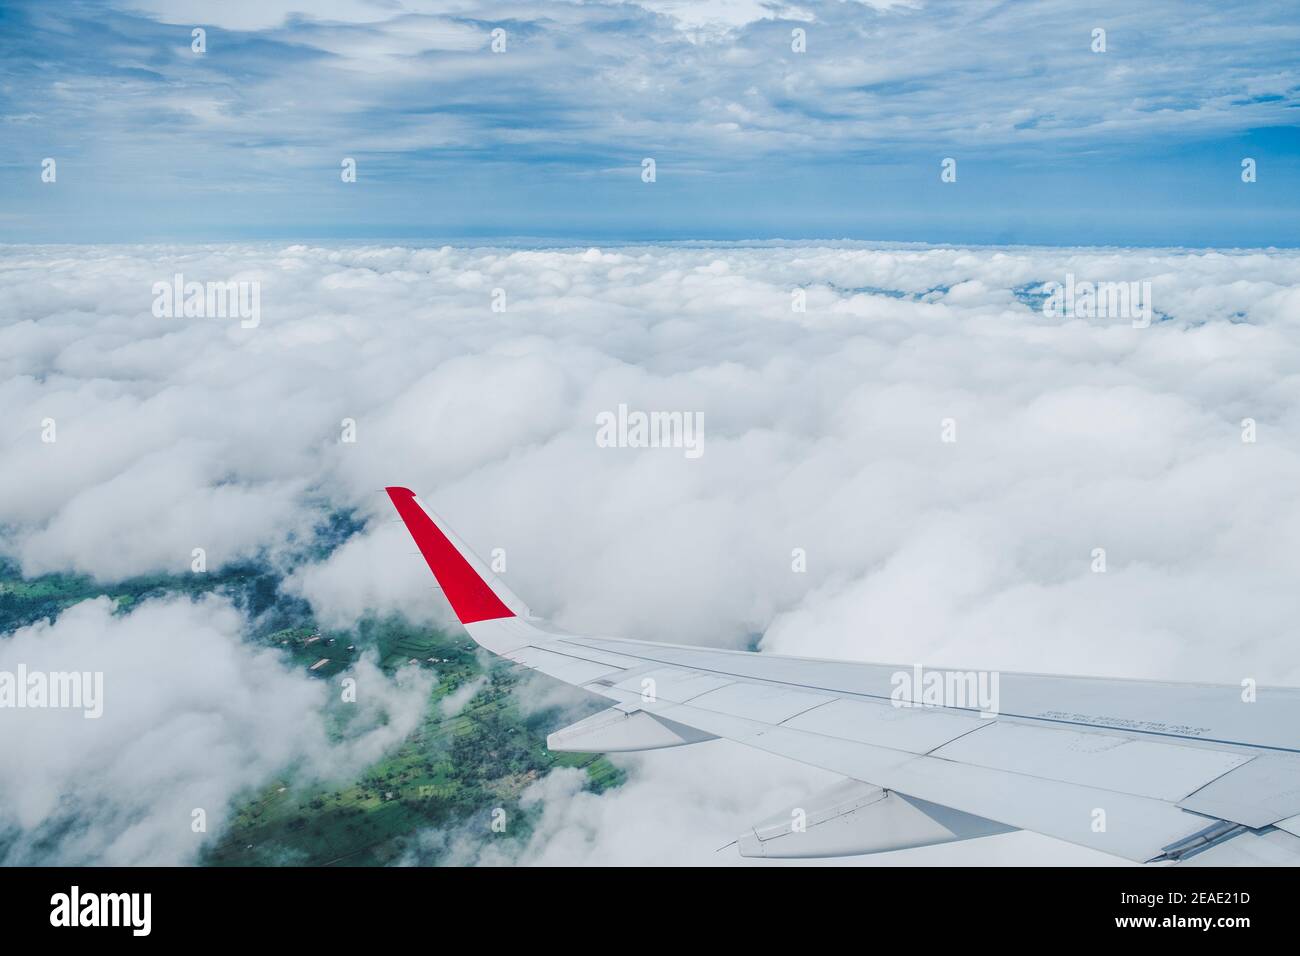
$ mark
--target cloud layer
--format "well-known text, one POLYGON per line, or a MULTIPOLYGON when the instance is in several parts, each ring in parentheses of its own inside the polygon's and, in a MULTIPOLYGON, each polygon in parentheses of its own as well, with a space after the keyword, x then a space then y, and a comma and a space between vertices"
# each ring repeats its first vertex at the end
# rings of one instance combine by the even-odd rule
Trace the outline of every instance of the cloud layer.
POLYGON ((413 730, 423 714, 429 688, 429 678, 404 672, 393 682, 366 661, 356 669, 357 709, 341 742, 328 738, 322 718, 333 688, 283 664, 276 653, 242 643, 242 615, 222 599, 149 601, 127 614, 113 614, 113 601, 102 598, 75 605, 52 623, 41 622, 0 640, 0 671, 98 672, 103 674, 102 715, 88 720, 79 709, 0 710, 0 838, 0 861, 8 865, 175 865, 195 861, 204 845, 218 835, 234 801, 293 769, 301 780, 341 779, 360 771, 413 730), (202 811, 203 829, 194 829, 195 811, 202 811))
MULTIPOLYGON (((762 244, 537 250, 331 246, 9 248, 0 259, 0 292, 11 305, 0 335, 0 401, 8 411, 0 442, 0 546, 30 574, 69 568, 110 580, 145 571, 185 571, 194 547, 207 547, 210 567, 291 548, 327 508, 355 508, 368 525, 327 560, 300 567, 288 583, 327 623, 344 627, 369 612, 445 621, 445 611, 380 489, 389 483, 412 486, 483 555, 502 548, 507 583, 537 611, 576 631, 837 658, 1214 681, 1300 682, 1290 631, 1300 609, 1292 558, 1300 550, 1299 255, 1293 253, 762 244), (178 271, 197 281, 243 278, 262 282, 262 324, 243 330, 236 319, 155 319, 149 312, 151 284, 178 271), (1070 275, 1087 281, 1150 281, 1157 321, 1145 329, 1119 318, 1047 319, 1037 307, 1036 289, 1070 275), (597 447, 595 416, 618 407, 702 413, 706 451, 597 447), (40 440, 45 418, 57 421, 57 442, 40 440), (343 419, 355 421, 356 442, 341 441, 343 419), (792 571, 794 549, 806 552, 807 572, 792 571), (1106 573, 1093 572, 1096 548, 1106 549, 1106 573), (1254 419, 1256 442, 1243 442, 1243 419, 1254 419)), ((659 857, 698 860, 809 780, 740 751, 735 773, 687 788, 696 757, 646 757, 622 792, 563 800, 591 808, 591 838, 570 833, 555 807, 524 859, 631 859, 636 835, 624 833, 639 793, 671 832, 648 834, 659 857)), ((183 604, 184 627, 232 632, 227 611, 183 604)), ((1052 843, 1015 838, 1005 859, 1059 860, 1052 843)), ((93 606, 54 626, 78 633, 108 620, 93 606)), ((168 656, 156 664, 158 682, 204 669, 168 656)), ((129 618, 146 644, 161 626, 141 610, 129 618)))

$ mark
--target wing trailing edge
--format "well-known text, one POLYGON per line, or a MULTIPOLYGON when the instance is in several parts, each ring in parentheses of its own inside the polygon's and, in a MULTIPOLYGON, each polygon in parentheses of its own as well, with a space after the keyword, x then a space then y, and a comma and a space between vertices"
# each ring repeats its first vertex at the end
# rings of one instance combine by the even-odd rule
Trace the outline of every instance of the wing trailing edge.
POLYGON ((797 859, 863 855, 941 844, 1012 832, 1017 828, 850 779, 846 779, 800 804, 757 823, 737 840, 740 855, 747 857, 797 859))

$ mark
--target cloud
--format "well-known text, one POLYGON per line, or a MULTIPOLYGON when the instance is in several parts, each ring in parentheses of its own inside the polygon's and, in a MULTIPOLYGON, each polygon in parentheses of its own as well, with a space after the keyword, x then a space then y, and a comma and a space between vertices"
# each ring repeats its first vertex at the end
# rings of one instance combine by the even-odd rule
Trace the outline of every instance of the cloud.
POLYGON ((103 672, 103 716, 87 720, 80 710, 0 709, 0 762, 12 771, 0 776, 0 858, 6 864, 174 865, 194 862, 207 841, 218 836, 235 799, 293 770, 299 780, 339 779, 360 771, 411 732, 421 719, 429 690, 429 678, 404 671, 393 681, 364 661, 351 674, 358 682, 357 702, 340 741, 330 740, 322 720, 331 686, 287 667, 277 653, 241 643, 242 617, 227 601, 211 597, 195 602, 182 599, 147 601, 127 614, 115 614, 109 598, 82 602, 55 619, 21 629, 0 641, 0 671, 103 672), (195 809, 205 811, 206 833, 191 829, 195 809))
POLYGON ((1295 144, 1289 133, 1300 87, 1291 51, 1292 11, 1263 5, 1226 16, 1214 2, 1106 3, 1083 14, 1067 0, 971 4, 746 0, 549 3, 463 2, 197 3, 124 0, 104 6, 16 4, 5 59, 52 70, 18 70, 7 93, 14 119, 0 125, 0 148, 28 170, 0 181, 14 236, 65 240, 347 235, 834 236, 1056 241, 1293 242, 1295 144), (943 157, 959 158, 962 186, 935 190, 943 157), (1260 161, 1260 179, 1243 193, 1237 164, 1248 155, 1260 161), (59 161, 58 185, 41 184, 37 164, 47 156, 59 161), (653 190, 638 179, 643 157, 657 158, 659 175, 653 190), (345 189, 338 174, 344 157, 356 159, 359 179, 345 189), (206 53, 191 52, 190 30, 208 29, 206 53), (1108 30, 1107 53, 1092 52, 1094 29, 1108 30), (806 52, 792 50, 793 29, 806 30, 806 52), (506 30, 506 50, 493 52, 492 30, 506 30))
POLYGON ((428 592, 431 587, 428 569, 421 560, 408 560, 418 554, 405 527, 397 523, 378 523, 371 531, 349 539, 322 562, 303 565, 295 569, 283 584, 284 592, 304 597, 311 605, 316 618, 324 627, 345 629, 367 615, 378 617, 400 614, 417 623, 454 623, 454 618, 433 602, 418 600, 417 596, 428 592))
POLYGON ((449 718, 458 715, 470 701, 487 683, 487 677, 479 677, 462 685, 439 701, 439 712, 443 718, 449 718))
MULTIPOLYGON (((280 133, 305 137, 309 129, 298 126, 299 111, 272 107, 269 93, 302 90, 305 79, 343 94, 336 106, 319 97, 311 108, 329 124, 347 117, 370 133, 370 122, 379 113, 401 124, 386 135, 414 132, 418 118, 391 109, 473 75, 478 89, 455 88, 460 101, 468 96, 481 108, 454 136, 457 146, 577 136, 604 155, 612 133, 673 145, 712 165, 708 150, 723 143, 753 156, 798 147, 829 153, 884 142, 1130 141, 1154 128, 1203 133, 1286 122, 1296 71, 1285 57, 1285 42, 1259 29, 1262 9, 1240 24, 1214 17, 1214 30, 1196 29, 1215 9, 1210 5, 1157 5, 1138 11, 1115 4, 1081 17, 1070 3, 1041 0, 1012 8, 986 2, 969 9, 940 3, 730 0, 551 4, 543 12, 518 3, 224 3, 219 10, 207 5, 130 0, 121 9, 185 29, 199 24, 238 32, 236 51, 249 39, 326 54, 293 65, 308 77, 267 69, 256 80, 260 90, 239 90, 227 81, 235 64, 215 37, 203 77, 181 56, 154 65, 217 98, 219 112, 274 109, 296 120, 280 133), (541 101, 565 120, 551 127, 523 120, 522 111, 541 101), (515 36, 505 56, 488 53, 489 33, 494 26, 515 36), (807 54, 790 51, 792 23, 810 32, 807 54), (510 104, 502 94, 523 92, 518 83, 525 74, 542 89, 510 104), (1092 29, 1108 29, 1105 55, 1092 52, 1092 29), (1188 30, 1150 29, 1179 12, 1188 30)), ((179 46, 189 47, 188 29, 172 31, 179 46)), ((423 137, 454 127, 426 125, 423 137)))
MULTIPOLYGON (((391 483, 412 486, 483 556, 500 549, 506 583, 538 612, 577 632, 861 660, 1175 679, 1296 684, 1300 671, 1287 638, 1300 607, 1288 570, 1300 543, 1300 421, 1289 384, 1300 370, 1297 252, 877 246, 853 243, 548 249, 248 244, 199 247, 10 248, 0 258, 0 292, 13 304, 0 335, 0 401, 10 412, 0 436, 0 549, 32 573, 62 567, 108 578, 175 569, 197 543, 211 541, 210 568, 251 553, 292 554, 326 507, 354 509, 366 527, 324 560, 298 564, 287 585, 333 627, 373 614, 446 621, 446 608, 380 490, 391 483), (202 280, 247 275, 263 282, 261 326, 241 330, 237 321, 156 319, 148 312, 150 283, 178 271, 202 280), (1150 281, 1158 319, 1144 329, 1123 318, 1046 318, 1033 290, 1071 274, 1088 281, 1150 281), (595 416, 618 407, 702 413, 705 455, 693 461, 676 449, 598 448, 595 416), (58 420, 58 442, 41 442, 42 418, 58 420), (342 419, 356 421, 356 442, 341 441, 342 419), (493 289, 506 290, 506 311, 493 312, 493 289), (1243 442, 1243 419, 1255 420, 1257 441, 1243 442), (1106 573, 1092 571, 1096 548, 1106 549, 1106 573), (796 289, 806 291, 807 311, 791 309, 796 289), (956 442, 943 442, 943 420, 953 419, 956 442), (806 554, 807 572, 792 569, 795 548, 806 554)), ((698 767, 683 750, 644 758, 626 791, 590 797, 592 820, 613 820, 644 793, 669 832, 639 832, 661 858, 700 859, 698 844, 767 814, 770 760, 756 757, 690 798, 670 795, 698 767), (698 828, 672 822, 688 799, 731 810, 699 812, 698 828)), ((525 846, 525 858, 625 858, 634 834, 525 846)), ((1057 843, 1000 839, 1007 859, 1057 860, 1057 843)), ((530 707, 552 706, 542 689, 529 694, 530 707)))

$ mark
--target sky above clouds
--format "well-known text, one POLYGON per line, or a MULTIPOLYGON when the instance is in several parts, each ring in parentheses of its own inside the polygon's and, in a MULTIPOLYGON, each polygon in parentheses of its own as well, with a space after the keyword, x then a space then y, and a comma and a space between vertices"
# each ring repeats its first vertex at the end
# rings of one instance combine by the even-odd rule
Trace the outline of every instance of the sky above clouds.
POLYGON ((590 241, 678 238, 839 238, 941 242, 1231 246, 1296 245, 1300 215, 1297 48, 1300 20, 1287 4, 1178 2, 1076 4, 1067 0, 940 2, 750 0, 514 3, 471 0, 275 0, 217 3, 165 0, 17 2, 0 7, 0 241, 146 241, 315 237, 546 237, 590 241), (41 160, 57 159, 58 183, 41 183, 41 160), (941 183, 940 162, 957 159, 958 181, 941 183), (1254 157, 1259 181, 1242 183, 1240 162, 1254 157), (191 52, 192 28, 207 30, 207 52, 191 52), (340 161, 357 160, 357 182, 341 182, 340 161), (641 162, 656 159, 657 182, 641 182, 641 162), (806 53, 791 51, 793 29, 806 30, 806 53), (1095 28, 1106 29, 1106 53, 1091 52, 1095 28), (490 50, 495 29, 505 30, 506 52, 490 50))
MULTIPOLYGON (((366 526, 326 559, 299 565, 284 585, 332 628, 391 612, 425 624, 451 621, 381 488, 411 486, 481 554, 504 548, 509 586, 539 614, 581 633, 906 664, 1288 685, 1300 683, 1293 631, 1300 612, 1293 557, 1300 548, 1300 253, 757 243, 542 249, 248 243, 181 246, 8 247, 0 257, 0 407, 0 550, 30 575, 69 569, 110 581, 146 572, 186 572, 193 547, 206 547, 210 570, 260 555, 276 563, 329 509, 353 509, 366 526), (1035 290, 1067 278, 1150 281, 1156 321, 1142 329, 1123 319, 1047 318, 1035 290), (152 316, 152 284, 182 272, 187 279, 260 281, 261 322, 152 316), (599 447, 596 416, 619 407, 702 413, 705 451, 599 447), (40 441, 44 418, 57 420, 58 442, 40 441), (356 443, 340 442, 344 418, 356 421, 356 443), (807 573, 792 570, 793 548, 807 552, 807 573), (1107 573, 1092 572, 1097 547, 1107 549, 1107 573), (1245 418, 1256 420, 1257 442, 1242 442, 1245 418), (806 292, 807 312, 791 309, 794 289, 806 292), (506 311, 492 311, 493 289, 504 290, 506 311), (958 441, 940 441, 951 417, 958 441)), ((48 667, 78 658, 98 627, 108 643, 138 644, 144 680, 172 688, 131 717, 182 733, 208 673, 246 674, 248 693, 222 705, 222 761, 201 765, 163 749, 153 755, 176 772, 176 792, 114 788, 114 780, 68 776, 57 750, 10 738, 29 773, 0 783, 0 801, 38 834, 61 784, 106 808, 98 844, 68 847, 102 860, 182 858, 185 846, 121 843, 121 822, 203 791, 212 806, 285 759, 355 767, 357 750, 337 753, 292 729, 318 706, 309 681, 242 645, 233 608, 180 603, 108 618, 105 606, 89 605, 11 638, 8 649, 49 646, 48 667), (255 749, 242 729, 251 707, 279 717, 255 749), (202 645, 203 653, 153 653, 160 629, 202 645)), ((827 784, 826 774, 720 742, 701 750, 624 759, 630 782, 602 796, 574 796, 574 780, 547 778, 529 795, 545 807, 539 833, 509 857, 529 862, 736 862, 720 848, 746 825, 827 784)), ((863 862, 1102 862, 1105 858, 1023 834, 863 862)), ((466 862, 501 862, 453 831, 424 835, 466 862)), ((401 713, 419 692, 382 684, 380 701, 401 713)), ((131 744, 130 720, 93 753, 131 744)))

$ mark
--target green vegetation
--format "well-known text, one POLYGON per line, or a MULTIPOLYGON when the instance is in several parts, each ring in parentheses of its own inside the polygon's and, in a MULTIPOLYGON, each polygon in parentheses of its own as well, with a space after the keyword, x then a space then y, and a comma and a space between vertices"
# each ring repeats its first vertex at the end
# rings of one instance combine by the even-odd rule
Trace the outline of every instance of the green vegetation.
POLYGON ((179 594, 195 597, 207 593, 220 593, 227 596, 256 623, 256 637, 310 618, 310 609, 304 601, 279 592, 280 576, 266 568, 251 564, 228 567, 215 572, 178 575, 152 575, 136 577, 115 584, 101 584, 84 575, 52 574, 24 580, 13 563, 0 559, 0 634, 5 634, 43 619, 53 619, 72 604, 102 596, 112 597, 121 612, 145 600, 179 594))
POLYGON ((290 860, 308 865, 393 863, 406 850, 410 834, 430 826, 481 834, 483 839, 519 839, 527 836, 531 818, 518 806, 519 795, 528 784, 555 766, 586 767, 591 788, 599 791, 622 782, 622 774, 605 759, 591 755, 551 754, 545 747, 545 731, 521 714, 510 691, 517 678, 512 665, 492 663, 484 686, 457 715, 443 718, 436 703, 481 673, 476 657, 463 646, 439 635, 427 635, 418 648, 411 634, 403 634, 394 642, 401 654, 423 653, 450 661, 436 666, 440 678, 421 727, 396 750, 357 779, 342 786, 297 790, 284 781, 270 786, 239 811, 221 842, 208 854, 208 863, 250 865, 290 860), (510 825, 507 834, 495 835, 490 828, 492 810, 505 808, 510 825))
MULTIPOLYGON (((226 595, 253 621, 253 638, 263 640, 271 633, 295 627, 312 627, 310 607, 305 602, 280 591, 282 575, 261 562, 251 561, 204 573, 144 575, 113 584, 101 584, 86 575, 50 574, 31 579, 23 579, 16 564, 0 556, 0 636, 43 619, 53 619, 66 608, 81 601, 101 596, 111 597, 123 611, 142 601, 174 594, 197 596, 211 592, 226 595)), ((362 527, 350 510, 327 513, 316 526, 310 540, 291 542, 289 562, 320 561, 362 527)))
MULTIPOLYGON (((106 594, 125 612, 143 600, 175 594, 223 593, 245 612, 252 623, 247 640, 281 650, 287 662, 318 678, 336 678, 372 647, 386 673, 413 662, 433 671, 437 679, 421 726, 390 753, 353 780, 324 786, 287 778, 245 798, 202 861, 214 865, 374 865, 398 861, 408 849, 415 834, 433 828, 512 842, 527 838, 536 813, 520 807, 519 796, 528 784, 557 766, 585 768, 589 787, 597 792, 622 783, 623 773, 599 755, 551 754, 545 747, 546 732, 581 715, 554 712, 523 714, 514 687, 523 672, 510 663, 478 654, 470 638, 412 626, 398 619, 364 620, 349 632, 318 629, 307 604, 280 591, 280 574, 255 564, 203 574, 143 577, 103 586, 86 577, 58 574, 23 580, 14 565, 0 562, 0 636, 59 612, 80 601, 106 594), (458 713, 446 718, 438 704, 465 684, 483 678, 483 685, 458 713), (505 834, 493 833, 491 822, 494 809, 504 808, 509 825, 505 834)), ((440 851, 423 848, 420 862, 438 862, 440 851)), ((332 734, 346 733, 346 726, 330 726, 332 734)))
POLYGON ((524 839, 533 820, 517 801, 525 786, 556 766, 585 767, 590 788, 598 792, 622 782, 622 772, 597 755, 552 754, 545 748, 545 735, 556 719, 555 713, 524 717, 512 692, 519 675, 514 665, 494 659, 486 669, 487 682, 458 714, 444 718, 437 704, 461 686, 486 674, 471 641, 389 620, 364 622, 357 630, 359 646, 377 646, 384 668, 400 666, 414 659, 433 667, 438 677, 423 724, 394 751, 355 780, 339 786, 300 788, 287 781, 275 782, 240 808, 205 862, 217 865, 254 865, 290 862, 306 865, 368 865, 390 863, 402 857, 413 834, 428 827, 482 834, 482 839, 524 839), (510 823, 506 834, 494 834, 490 828, 492 810, 504 808, 510 823))

